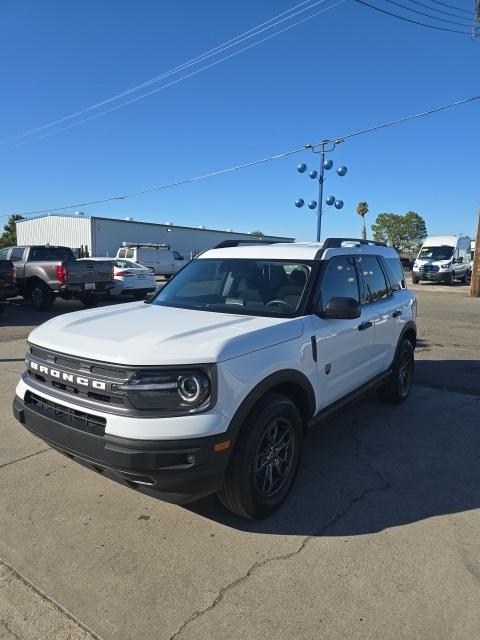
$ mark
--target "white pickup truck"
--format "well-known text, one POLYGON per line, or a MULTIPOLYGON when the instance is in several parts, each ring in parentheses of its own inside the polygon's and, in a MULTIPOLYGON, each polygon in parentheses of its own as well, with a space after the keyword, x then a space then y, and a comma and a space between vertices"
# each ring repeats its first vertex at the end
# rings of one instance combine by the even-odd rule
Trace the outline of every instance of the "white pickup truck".
POLYGON ((13 413, 22 425, 55 448, 92 469, 139 490, 156 493, 167 500, 180 503, 216 492, 227 509, 251 518, 267 516, 283 502, 291 488, 300 464, 304 431, 371 388, 378 388, 382 399, 395 404, 407 399, 412 385, 416 336, 416 299, 407 288, 399 257, 393 249, 366 241, 337 238, 318 243, 232 245, 230 241, 198 256, 164 286, 152 300, 68 314, 48 321, 30 333, 25 372, 17 387, 13 413))

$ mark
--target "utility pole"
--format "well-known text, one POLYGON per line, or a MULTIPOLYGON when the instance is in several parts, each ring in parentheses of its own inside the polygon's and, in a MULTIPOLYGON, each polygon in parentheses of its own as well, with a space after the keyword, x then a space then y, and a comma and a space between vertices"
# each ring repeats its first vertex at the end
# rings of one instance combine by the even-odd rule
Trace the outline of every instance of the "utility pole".
MULTIPOLYGON (((308 208, 312 210, 316 210, 317 220, 316 241, 320 242, 321 233, 322 217, 327 208, 323 209, 323 187, 326 179, 325 170, 329 171, 333 166, 333 161, 326 158, 326 154, 334 151, 336 146, 344 141, 340 140, 331 141, 325 140, 315 145, 309 144, 304 147, 320 155, 320 164, 319 171, 315 170, 308 171, 309 178, 319 181, 319 190, 318 201, 313 200, 307 203, 308 208)), ((330 194, 326 199, 326 204, 330 206, 334 205, 337 210, 342 209, 344 205, 343 201, 330 194)), ((336 171, 337 175, 341 177, 345 176, 347 172, 347 167, 343 166, 339 166, 336 171)), ((305 173, 308 169, 307 165, 302 162, 297 167, 298 173, 305 173)), ((303 207, 305 203, 304 198, 298 198, 295 202, 295 206, 299 208, 303 207)))
POLYGON ((477 232, 476 237, 475 248, 474 261, 472 267, 471 281, 470 290, 470 297, 480 297, 480 211, 478 217, 477 232))

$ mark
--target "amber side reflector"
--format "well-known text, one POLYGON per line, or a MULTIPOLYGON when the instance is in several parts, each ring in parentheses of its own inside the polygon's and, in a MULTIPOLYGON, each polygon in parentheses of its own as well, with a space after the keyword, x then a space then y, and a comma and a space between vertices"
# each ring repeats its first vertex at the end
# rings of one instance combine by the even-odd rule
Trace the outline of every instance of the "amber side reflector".
POLYGON ((232 440, 229 440, 218 443, 216 443, 213 447, 213 451, 216 452, 220 452, 226 450, 230 447, 231 441, 232 440))

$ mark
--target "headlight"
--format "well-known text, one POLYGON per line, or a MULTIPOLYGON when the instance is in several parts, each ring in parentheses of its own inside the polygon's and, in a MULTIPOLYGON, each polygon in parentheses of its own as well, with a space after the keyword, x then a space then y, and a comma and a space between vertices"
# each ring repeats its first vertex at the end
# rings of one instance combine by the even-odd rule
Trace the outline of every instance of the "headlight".
POLYGON ((199 370, 178 370, 139 372, 120 388, 127 393, 127 397, 134 408, 141 410, 155 410, 160 413, 179 414, 195 413, 209 408, 213 405, 212 380, 211 372, 199 370))
POLYGON ((448 264, 443 264, 439 266, 443 269, 447 269, 451 266, 450 263, 446 263, 448 264))

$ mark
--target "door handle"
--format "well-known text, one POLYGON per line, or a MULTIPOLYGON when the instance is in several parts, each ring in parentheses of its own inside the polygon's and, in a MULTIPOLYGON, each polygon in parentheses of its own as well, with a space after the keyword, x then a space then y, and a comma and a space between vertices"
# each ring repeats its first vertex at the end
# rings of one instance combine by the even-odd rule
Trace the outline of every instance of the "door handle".
POLYGON ((373 326, 373 324, 371 321, 367 321, 360 324, 359 323, 358 330, 361 331, 367 329, 373 326))
POLYGON ((397 309, 392 313, 392 317, 395 318, 400 317, 402 315, 402 311, 401 309, 397 309))

